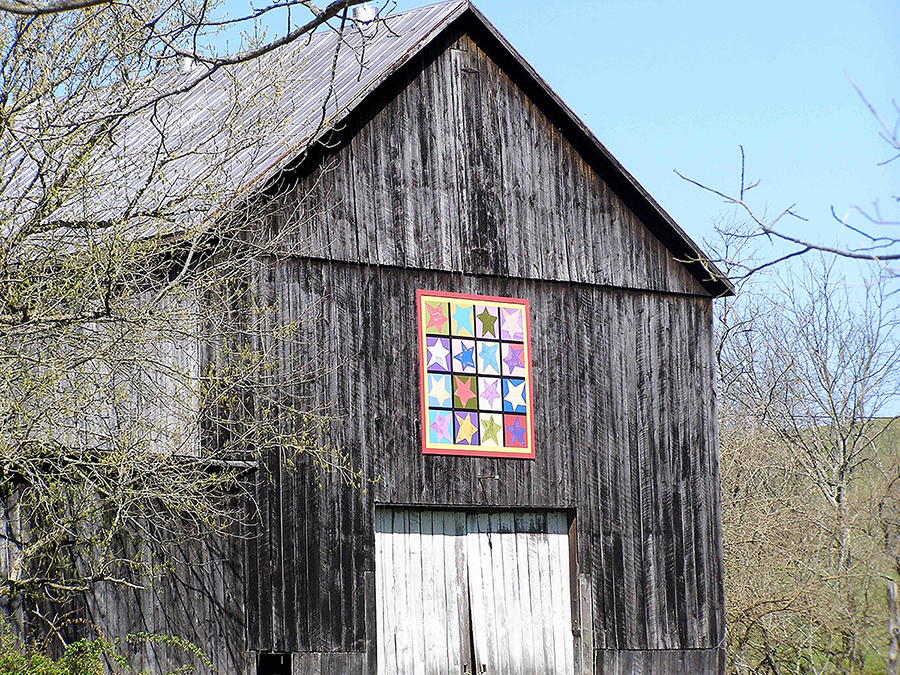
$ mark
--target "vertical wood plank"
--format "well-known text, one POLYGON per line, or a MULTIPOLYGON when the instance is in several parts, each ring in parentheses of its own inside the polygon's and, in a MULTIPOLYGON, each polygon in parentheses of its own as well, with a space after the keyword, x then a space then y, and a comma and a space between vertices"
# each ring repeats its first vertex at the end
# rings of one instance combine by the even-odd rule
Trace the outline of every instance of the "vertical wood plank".
POLYGON ((593 612, 594 608, 592 596, 591 576, 582 574, 577 576, 580 615, 580 675, 594 675, 594 647, 593 612))

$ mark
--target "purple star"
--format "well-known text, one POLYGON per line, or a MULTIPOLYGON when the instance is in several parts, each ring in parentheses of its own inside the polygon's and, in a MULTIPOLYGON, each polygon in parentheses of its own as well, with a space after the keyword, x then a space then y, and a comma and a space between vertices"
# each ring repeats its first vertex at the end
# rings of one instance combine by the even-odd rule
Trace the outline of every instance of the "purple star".
POLYGON ((524 447, 525 428, 519 423, 519 417, 515 417, 513 424, 505 426, 510 442, 510 447, 517 444, 521 447, 524 447))
POLYGON ((497 388, 500 380, 495 380, 489 384, 486 385, 481 393, 483 399, 488 402, 490 406, 494 406, 496 400, 500 398, 500 395, 497 388))
POLYGON ((515 345, 509 345, 507 357, 503 359, 509 370, 510 374, 513 373, 515 368, 520 367, 524 367, 522 361, 523 347, 515 345))
POLYGON ((436 442, 440 442, 443 439, 451 441, 449 427, 450 419, 450 414, 443 414, 437 413, 430 427, 430 428, 435 435, 436 442))

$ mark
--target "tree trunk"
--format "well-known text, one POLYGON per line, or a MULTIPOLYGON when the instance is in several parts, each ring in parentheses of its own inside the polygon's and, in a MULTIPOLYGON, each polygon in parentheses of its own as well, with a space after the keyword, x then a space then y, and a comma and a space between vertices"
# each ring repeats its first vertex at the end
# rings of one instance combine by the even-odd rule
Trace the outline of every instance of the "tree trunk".
POLYGON ((889 643, 888 648, 886 675, 900 675, 900 603, 898 603, 898 595, 900 595, 900 590, 896 582, 890 581, 887 586, 888 632, 889 643))

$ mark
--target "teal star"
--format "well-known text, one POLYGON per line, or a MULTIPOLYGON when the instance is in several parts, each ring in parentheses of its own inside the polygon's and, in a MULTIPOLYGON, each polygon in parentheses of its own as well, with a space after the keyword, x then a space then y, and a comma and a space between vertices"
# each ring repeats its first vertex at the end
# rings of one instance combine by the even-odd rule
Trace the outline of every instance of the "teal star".
POLYGON ((472 325, 472 307, 468 306, 454 305, 453 315, 453 319, 456 325, 456 334, 466 334, 471 336, 475 334, 472 325))
POLYGON ((499 345, 497 344, 482 343, 480 356, 482 360, 482 372, 486 372, 488 368, 493 368, 494 373, 499 373, 499 368, 498 355, 499 345))

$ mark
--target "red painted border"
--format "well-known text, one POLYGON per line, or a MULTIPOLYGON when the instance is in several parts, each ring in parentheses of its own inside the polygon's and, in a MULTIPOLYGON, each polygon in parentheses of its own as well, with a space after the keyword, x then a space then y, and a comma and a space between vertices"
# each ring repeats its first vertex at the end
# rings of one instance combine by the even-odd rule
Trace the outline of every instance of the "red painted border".
POLYGON ((534 416, 535 402, 532 372, 532 351, 529 302, 527 299, 457 293, 416 289, 415 306, 417 322, 418 359, 419 363, 418 374, 420 394, 420 422, 419 426, 423 454, 521 459, 535 459, 536 445, 534 431, 534 416), (531 453, 493 452, 481 449, 477 450, 444 449, 427 446, 426 388, 425 345, 423 335, 421 302, 422 295, 442 298, 471 300, 477 303, 479 300, 522 305, 525 310, 524 330, 528 348, 527 377, 531 413, 528 417, 528 431, 531 442, 531 453))

